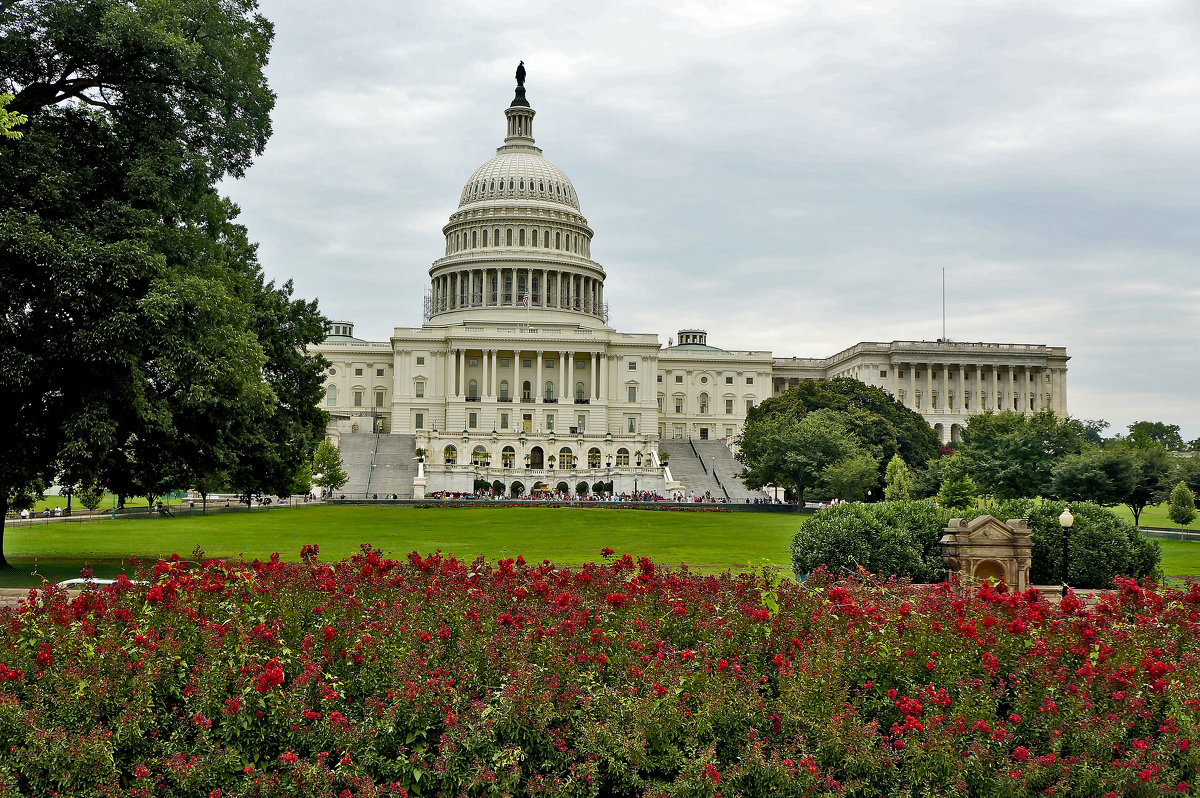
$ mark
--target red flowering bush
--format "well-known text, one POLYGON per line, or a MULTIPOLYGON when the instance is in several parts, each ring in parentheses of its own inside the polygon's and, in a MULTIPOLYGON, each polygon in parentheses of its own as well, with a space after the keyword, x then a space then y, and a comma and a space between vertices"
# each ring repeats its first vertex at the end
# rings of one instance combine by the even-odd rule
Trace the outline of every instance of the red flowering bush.
POLYGON ((1039 595, 858 579, 834 583, 820 571, 801 586, 760 575, 703 576, 627 556, 573 570, 515 560, 466 563, 438 554, 395 562, 366 547, 360 556, 327 565, 310 549, 301 563, 160 562, 145 574, 148 586, 126 581, 73 598, 52 590, 0 615, 0 794, 192 796, 571 795, 764 796, 912 794, 1134 796, 1190 794, 1198 765, 1200 588, 1165 591, 1124 581, 1095 606, 1049 604, 1039 595))

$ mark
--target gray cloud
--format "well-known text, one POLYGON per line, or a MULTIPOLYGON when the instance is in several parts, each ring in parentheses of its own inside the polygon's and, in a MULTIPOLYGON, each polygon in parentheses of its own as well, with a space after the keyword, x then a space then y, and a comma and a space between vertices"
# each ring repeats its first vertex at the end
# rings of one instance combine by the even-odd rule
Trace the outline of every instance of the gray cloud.
POLYGON ((684 327, 706 327, 717 346, 821 357, 861 340, 937 337, 941 331, 941 267, 947 270, 947 329, 952 339, 1062 344, 1072 353, 1069 403, 1075 416, 1109 419, 1117 430, 1142 417, 1180 424, 1189 438, 1200 436, 1199 293, 1195 278, 1200 239, 1200 8, 1188 0, 1065 0, 1052 4, 949 0, 884 3, 711 2, 566 4, 469 1, 428 4, 270 0, 261 9, 277 26, 269 77, 280 97, 268 150, 244 180, 225 186, 242 210, 268 273, 319 299, 326 314, 357 321, 359 334, 384 339, 394 326, 418 325, 428 266, 444 251, 441 230, 467 176, 499 146, 516 62, 525 59, 539 145, 571 177, 596 236, 592 253, 606 267, 613 326, 667 336, 684 327))

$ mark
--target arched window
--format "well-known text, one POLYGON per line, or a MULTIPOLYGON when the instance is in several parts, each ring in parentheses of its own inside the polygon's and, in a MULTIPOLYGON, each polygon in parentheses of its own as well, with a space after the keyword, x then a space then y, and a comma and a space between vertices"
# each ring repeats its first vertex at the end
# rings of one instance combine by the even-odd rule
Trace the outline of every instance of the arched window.
POLYGON ((475 447, 472 453, 471 461, 473 465, 480 466, 490 459, 485 448, 481 445, 475 447))
POLYGON ((443 455, 445 464, 452 465, 456 464, 457 454, 456 448, 452 445, 449 445, 445 447, 443 455))
POLYGON ((521 191, 525 191, 525 181, 522 179, 519 184, 519 187, 521 191))
POLYGON ((500 246, 501 237, 500 235, 500 231, 498 228, 494 230, 493 242, 494 240, 494 246, 500 246))
POLYGON ((531 244, 534 248, 538 246, 538 231, 536 228, 531 231, 531 244))
POLYGON ((601 453, 599 449, 595 447, 591 447, 588 452, 588 468, 596 469, 600 467, 601 459, 601 453))
POLYGON ((526 240, 526 230, 522 227, 519 231, 519 246, 525 246, 526 240))
POLYGON ((545 187, 544 182, 539 182, 539 189, 540 193, 545 191, 545 187))
POLYGON ((478 246, 478 231, 472 229, 471 236, 471 247, 474 248, 478 246))
POLYGON ((508 187, 511 192, 514 188, 514 181, 510 178, 508 187))
POLYGON ((550 231, 545 229, 543 238, 544 242, 544 248, 550 248, 550 231))
POLYGON ((623 447, 618 450, 616 456, 616 465, 620 467, 629 465, 629 450, 623 447))
POLYGON ((544 398, 548 400, 554 399, 554 388, 553 381, 546 381, 544 388, 544 398))
POLYGON ((482 246, 487 248, 488 244, 488 232, 485 228, 482 233, 482 246))
POLYGON ((561 242, 561 233, 556 231, 555 236, 555 249, 562 249, 561 242))
POLYGON ((506 234, 506 246, 513 246, 513 232, 512 228, 508 228, 506 234))
POLYGON ((332 384, 326 387, 327 403, 330 407, 336 405, 337 401, 337 387, 332 384))
POLYGON ((501 453, 501 463, 503 468, 515 468, 515 449, 511 446, 505 446, 501 453))
POLYGON ((575 390, 575 398, 578 400, 582 400, 584 397, 584 382, 577 382, 575 390))
POLYGON ((471 398, 478 398, 478 383, 476 379, 471 379, 468 384, 468 396, 471 398))
POLYGON ((709 413, 709 397, 707 393, 701 393, 699 397, 699 410, 700 414, 705 415, 709 413))
POLYGON ((570 447, 561 447, 559 454, 559 467, 563 469, 573 469, 575 466, 575 457, 570 447))
POLYGON ((490 183, 490 189, 488 190, 495 190, 495 182, 493 179, 490 183))
POLYGON ((509 398, 509 382, 506 380, 502 380, 500 383, 500 397, 505 399, 509 398))
POLYGON ((527 402, 532 401, 531 384, 528 380, 523 382, 522 387, 522 401, 527 402))

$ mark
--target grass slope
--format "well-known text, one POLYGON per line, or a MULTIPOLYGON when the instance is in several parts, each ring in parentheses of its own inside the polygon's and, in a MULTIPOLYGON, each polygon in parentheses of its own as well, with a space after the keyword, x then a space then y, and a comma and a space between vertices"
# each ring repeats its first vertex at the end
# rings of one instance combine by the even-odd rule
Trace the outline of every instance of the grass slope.
POLYGON ((425 553, 438 549, 469 561, 480 555, 493 559, 521 555, 530 561, 548 560, 570 566, 598 560, 603 547, 672 564, 684 563, 707 571, 742 570, 769 563, 791 573, 788 546, 805 516, 788 514, 646 511, 624 509, 336 507, 323 506, 163 518, 52 524, 10 528, 5 535, 5 551, 18 573, 0 576, 0 586, 24 586, 38 583, 29 576, 36 559, 39 574, 51 580, 77 576, 81 562, 91 560, 98 576, 114 576, 123 557, 152 558, 177 553, 186 557, 198 544, 209 557, 264 559, 277 551, 286 559, 296 559, 302 544, 318 543, 324 559, 339 559, 356 552, 365 541, 396 558, 415 550, 425 553))

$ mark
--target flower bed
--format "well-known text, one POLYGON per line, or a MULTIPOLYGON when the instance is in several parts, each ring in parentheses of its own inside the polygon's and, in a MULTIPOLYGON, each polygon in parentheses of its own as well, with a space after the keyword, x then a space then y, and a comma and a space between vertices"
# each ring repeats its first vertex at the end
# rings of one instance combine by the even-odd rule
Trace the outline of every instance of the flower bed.
POLYGON ((25 795, 264 796, 481 795, 878 795, 909 790, 922 795, 1158 795, 1190 792, 1197 768, 1199 588, 1161 593, 1126 581, 1090 609, 1069 597, 1061 607, 1029 594, 877 583, 868 576, 836 584, 819 573, 802 586, 757 575, 707 577, 630 558, 569 570, 514 561, 464 563, 440 554, 394 562, 369 549, 351 560, 326 565, 306 546, 302 563, 158 562, 142 587, 127 581, 72 599, 60 593, 42 594, 0 616, 6 628, 0 659, 0 793, 25 795))

